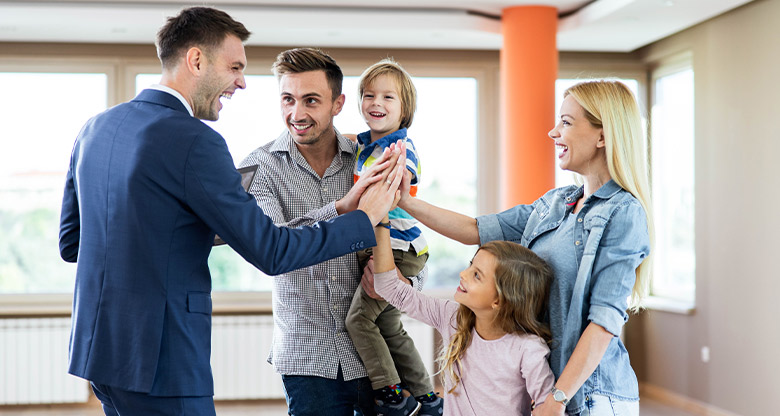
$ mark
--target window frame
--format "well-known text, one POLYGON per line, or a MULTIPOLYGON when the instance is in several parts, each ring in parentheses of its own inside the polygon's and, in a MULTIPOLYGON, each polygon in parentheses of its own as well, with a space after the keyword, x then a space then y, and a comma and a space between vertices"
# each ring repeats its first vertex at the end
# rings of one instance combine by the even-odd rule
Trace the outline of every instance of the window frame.
MULTIPOLYGON (((696 254, 698 245, 695 238, 697 224, 696 217, 696 171, 695 167, 696 153, 696 125, 695 85, 696 79, 693 55, 692 51, 682 51, 653 61, 649 66, 648 104, 650 109, 655 101, 655 84, 658 79, 687 70, 694 71, 694 139, 694 215, 694 255, 698 258, 696 254)), ((651 282, 650 293, 643 303, 646 308, 685 315, 693 314, 696 309, 696 295, 697 277, 696 266, 694 266, 693 282, 694 286, 694 292, 691 300, 684 300, 653 294, 653 287, 651 282)), ((648 152, 649 164, 651 171, 651 193, 653 189, 652 180, 652 171, 654 167, 652 161, 652 146, 653 142, 652 119, 648 127, 648 137, 649 143, 648 152)))

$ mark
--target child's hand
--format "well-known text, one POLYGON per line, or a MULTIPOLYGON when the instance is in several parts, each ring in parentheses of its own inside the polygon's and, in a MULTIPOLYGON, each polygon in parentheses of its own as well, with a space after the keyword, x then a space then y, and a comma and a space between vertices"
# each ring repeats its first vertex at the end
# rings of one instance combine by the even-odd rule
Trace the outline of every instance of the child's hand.
POLYGON ((368 187, 372 184, 377 182, 382 179, 382 174, 391 164, 393 157, 398 157, 391 151, 387 148, 376 162, 364 172, 344 197, 335 202, 336 210, 339 215, 354 211, 358 206, 360 198, 368 187))

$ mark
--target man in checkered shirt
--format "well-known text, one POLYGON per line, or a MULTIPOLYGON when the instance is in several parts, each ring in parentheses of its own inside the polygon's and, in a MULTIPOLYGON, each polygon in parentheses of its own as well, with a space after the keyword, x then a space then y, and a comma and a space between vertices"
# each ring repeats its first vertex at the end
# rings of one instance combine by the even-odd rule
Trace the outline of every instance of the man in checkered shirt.
MULTIPOLYGON (((325 53, 314 49, 302 48, 282 52, 272 67, 279 82, 282 115, 287 128, 277 139, 257 149, 247 156, 240 166, 259 165, 249 190, 263 210, 278 226, 297 227, 332 218, 355 209, 362 193, 373 180, 360 180, 353 185, 356 145, 335 130, 332 119, 342 110, 345 98, 341 92, 343 75, 335 61, 325 53)), ((314 266, 297 270, 274 278, 273 309, 275 323, 273 344, 269 361, 282 376, 290 414, 295 416, 314 415, 352 416, 355 411, 374 416, 373 391, 366 372, 345 327, 346 314, 361 277, 356 255, 352 253, 314 266)), ((424 269, 420 275, 409 280, 419 290, 428 269, 424 269)))

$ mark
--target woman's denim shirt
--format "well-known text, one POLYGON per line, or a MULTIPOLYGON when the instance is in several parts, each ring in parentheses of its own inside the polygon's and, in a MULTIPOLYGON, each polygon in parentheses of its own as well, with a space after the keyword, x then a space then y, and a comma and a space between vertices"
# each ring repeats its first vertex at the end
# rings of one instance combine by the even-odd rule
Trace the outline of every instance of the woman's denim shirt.
MULTIPOLYGON (((561 374, 584 330, 591 321, 614 335, 599 365, 567 405, 567 413, 576 414, 585 409, 590 394, 606 395, 621 400, 638 401, 638 386, 635 374, 630 365, 628 354, 619 336, 622 327, 627 320, 627 303, 636 279, 636 269, 650 251, 646 214, 639 201, 613 181, 609 181, 586 200, 581 210, 577 213, 572 244, 575 248, 578 267, 556 272, 555 279, 573 279, 574 287, 570 301, 562 305, 550 305, 550 307, 561 307, 566 317, 564 327, 552 328, 551 367, 557 379, 561 374)), ((517 242, 535 251, 561 250, 565 247, 539 247, 535 244, 554 240, 538 238, 560 226, 573 207, 574 203, 583 195, 583 187, 574 185, 552 190, 530 205, 519 205, 501 213, 477 217, 481 245, 497 239, 517 242)))

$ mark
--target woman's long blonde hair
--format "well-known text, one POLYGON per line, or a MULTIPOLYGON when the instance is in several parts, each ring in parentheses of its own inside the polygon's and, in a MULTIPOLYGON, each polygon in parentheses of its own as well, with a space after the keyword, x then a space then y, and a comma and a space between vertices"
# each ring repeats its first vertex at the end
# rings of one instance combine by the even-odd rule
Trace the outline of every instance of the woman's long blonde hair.
POLYGON ((630 301, 630 309, 635 312, 639 310, 642 299, 648 294, 652 275, 652 250, 655 238, 648 168, 647 144, 644 138, 640 113, 637 102, 631 91, 622 82, 607 80, 581 82, 565 90, 564 97, 571 95, 584 108, 587 118, 592 125, 603 129, 608 170, 611 177, 618 185, 633 195, 641 204, 646 214, 651 250, 651 255, 645 258, 636 271, 636 278, 630 301))
MULTIPOLYGON (((550 343, 552 337, 549 326, 543 322, 553 273, 547 263, 530 250, 517 243, 505 241, 493 241, 483 245, 478 249, 489 253, 496 258, 495 281, 499 302, 495 324, 507 334, 535 334, 550 343)), ((449 375, 453 383, 448 392, 452 393, 460 382, 461 359, 471 342, 476 319, 474 312, 462 304, 456 314, 456 331, 450 339, 449 345, 444 346, 438 360, 442 372, 449 375)))

